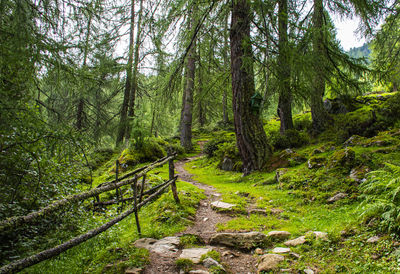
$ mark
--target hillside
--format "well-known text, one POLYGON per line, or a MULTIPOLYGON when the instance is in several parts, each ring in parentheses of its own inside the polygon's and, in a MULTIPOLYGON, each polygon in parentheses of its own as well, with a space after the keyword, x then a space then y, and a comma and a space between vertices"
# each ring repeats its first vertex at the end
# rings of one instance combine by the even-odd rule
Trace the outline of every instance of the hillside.
POLYGON ((355 47, 350 49, 347 53, 350 56, 354 58, 365 58, 369 63, 370 59, 371 51, 368 43, 364 43, 361 47, 355 47))
MULTIPOLYGON (((28 273, 42 273, 49 270, 70 273, 155 273, 178 273, 179 269, 192 273, 229 273, 281 271, 292 273, 303 271, 307 273, 392 273, 400 271, 399 267, 398 210, 397 194, 399 186, 400 160, 399 95, 395 93, 363 95, 346 102, 335 100, 347 108, 346 113, 331 113, 333 120, 331 128, 316 137, 309 135, 310 113, 297 114, 294 119, 297 130, 289 139, 280 137, 278 120, 274 119, 265 123, 265 129, 275 150, 263 171, 243 177, 233 133, 228 131, 197 132, 195 142, 200 144, 193 153, 178 161, 176 166, 180 176, 178 191, 182 204, 178 206, 174 204, 171 193, 166 193, 154 204, 141 210, 139 218, 142 222, 142 238, 156 238, 150 245, 145 241, 133 243, 140 238, 136 231, 134 218, 130 217, 120 223, 115 229, 76 248, 57 259, 50 260, 28 269, 28 273), (202 261, 208 256, 220 263, 210 266, 178 257, 194 247, 198 249, 207 247, 202 261), (172 244, 172 250, 157 254, 158 239, 163 242, 175 235, 179 245, 172 244), (233 237, 242 237, 246 232, 261 233, 259 237, 242 240, 233 237), (228 208, 220 209, 211 206, 214 200, 229 204, 228 208), (220 234, 230 232, 230 238, 222 240, 220 234), (190 268, 204 272, 189 272, 190 268), (202 149, 205 155, 198 155, 202 149)), ((97 181, 113 176, 113 164, 117 158, 131 164, 125 172, 137 167, 137 163, 131 160, 139 153, 123 151, 120 155, 116 155, 98 170, 97 181)), ((166 175, 166 170, 162 167, 149 176, 149 181, 166 175)), ((146 151, 158 151, 148 145, 146 151)))

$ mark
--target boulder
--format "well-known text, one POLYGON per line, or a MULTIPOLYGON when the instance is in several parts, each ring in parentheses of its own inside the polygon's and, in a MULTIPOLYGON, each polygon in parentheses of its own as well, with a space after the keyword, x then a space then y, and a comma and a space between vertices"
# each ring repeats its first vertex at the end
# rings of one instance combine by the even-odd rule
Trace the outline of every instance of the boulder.
POLYGON ((179 259, 188 259, 192 261, 196 264, 200 263, 201 257, 206 254, 212 250, 212 248, 190 248, 188 249, 183 249, 181 254, 179 257, 179 259))
POLYGON ((304 268, 304 273, 309 274, 314 274, 314 271, 312 269, 308 268, 306 268, 305 270, 304 268))
POLYGON ((328 240, 328 234, 326 232, 314 231, 313 234, 314 234, 316 239, 324 240, 324 241, 328 240))
POLYGON ((336 194, 328 199, 327 200, 328 203, 333 203, 343 199, 347 197, 348 195, 348 194, 340 192, 336 194))
POLYGON ((304 236, 300 236, 300 237, 290 240, 289 240, 283 243, 287 246, 295 246, 303 244, 306 242, 306 237, 304 236))
POLYGON ((358 183, 361 183, 366 176, 366 175, 370 170, 369 168, 365 166, 360 166, 362 167, 353 168, 350 172, 350 176, 349 174, 350 179, 352 179, 358 183))
POLYGON ((352 136, 343 143, 343 144, 345 147, 352 146, 361 145, 366 138, 364 137, 362 137, 358 135, 354 135, 352 136))
POLYGON ((222 245, 233 247, 241 249, 251 249, 257 246, 262 246, 266 244, 269 238, 264 234, 260 232, 247 232, 245 233, 218 233, 211 237, 210 242, 211 244, 222 245))
POLYGON ((258 266, 258 273, 260 273, 263 271, 272 271, 277 269, 280 262, 284 261, 284 257, 282 255, 274 254, 266 254, 261 257, 261 261, 258 266))
POLYGON ((236 206, 235 204, 232 204, 219 201, 215 201, 211 203, 211 207, 218 209, 227 210, 229 210, 236 206))
POLYGON ((290 237, 291 233, 286 231, 270 231, 267 235, 271 240, 275 242, 276 241, 280 241, 288 239, 290 237))

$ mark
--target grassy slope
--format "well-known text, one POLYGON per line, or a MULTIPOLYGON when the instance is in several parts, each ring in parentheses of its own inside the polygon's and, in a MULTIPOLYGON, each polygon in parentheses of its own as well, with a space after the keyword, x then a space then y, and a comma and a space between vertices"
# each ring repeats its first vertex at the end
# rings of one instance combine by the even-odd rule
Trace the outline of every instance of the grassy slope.
MULTIPOLYGON (((385 162, 400 165, 400 139, 398 133, 400 129, 393 125, 390 131, 382 131, 376 136, 360 139, 347 148, 342 142, 348 139, 347 131, 334 128, 322 135, 317 139, 312 139, 310 144, 292 150, 306 160, 301 163, 287 164, 277 170, 283 173, 279 183, 275 180, 276 170, 269 172, 257 172, 243 178, 241 173, 224 171, 217 168, 216 162, 222 160, 214 158, 209 159, 205 157, 187 165, 188 170, 196 175, 195 179, 213 186, 223 194, 223 201, 237 204, 236 217, 228 223, 217 225, 220 231, 246 231, 255 230, 267 233, 272 230, 285 230, 291 232, 293 238, 304 234, 309 231, 319 231, 328 232, 329 242, 315 241, 291 249, 302 256, 299 260, 286 260, 281 267, 296 270, 304 270, 307 266, 325 273, 394 273, 400 271, 400 252, 397 235, 380 233, 360 218, 363 208, 359 184, 348 176, 353 168, 366 168, 373 170, 381 168, 385 162), (325 201, 338 192, 347 192, 348 198, 331 204, 325 201), (307 159, 320 158, 323 163, 323 167, 309 169, 307 159), (248 214, 245 207, 265 209, 268 215, 248 214), (367 238, 378 234, 382 239, 376 244, 366 243, 367 238), (342 155, 350 149, 354 156, 347 158, 342 155), (278 209, 282 210, 282 214, 272 214, 278 209)), ((374 95, 368 95, 367 106, 360 106, 353 112, 335 117, 337 124, 344 129, 349 126, 349 132, 353 126, 368 120, 372 108, 381 103, 374 99, 374 95)), ((277 121, 269 121, 267 125, 267 135, 274 136, 271 131, 279 129, 277 121)), ((272 157, 279 160, 284 152, 278 149, 272 157)), ((308 119, 309 113, 294 118, 303 122, 308 119)), ((223 134, 219 133, 216 138, 220 138, 223 134)), ((225 154, 216 152, 220 156, 225 154)))

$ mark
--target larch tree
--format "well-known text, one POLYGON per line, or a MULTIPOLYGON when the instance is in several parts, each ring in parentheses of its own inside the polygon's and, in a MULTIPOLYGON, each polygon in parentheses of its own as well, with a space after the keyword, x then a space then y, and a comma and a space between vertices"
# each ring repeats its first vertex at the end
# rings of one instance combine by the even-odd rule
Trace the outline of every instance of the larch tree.
MULTIPOLYGON (((185 70, 186 77, 185 82, 186 80, 184 91, 182 104, 180 136, 180 142, 183 147, 187 150, 192 149, 192 134, 193 98, 195 78, 196 62, 196 37, 192 36, 191 39, 187 55, 186 66, 185 70)), ((191 8, 190 7, 190 12, 188 26, 188 30, 190 33, 194 33, 195 24, 196 8, 194 2, 191 8)))
POLYGON ((283 136, 286 130, 293 129, 292 110, 291 76, 290 49, 289 49, 287 28, 288 30, 288 0, 279 0, 278 3, 279 8, 278 15, 278 28, 279 36, 278 49, 279 53, 278 58, 278 73, 277 75, 279 87, 279 93, 278 112, 280 119, 280 132, 283 136))
POLYGON ((243 162, 243 168, 244 174, 248 174, 254 170, 258 170, 262 168, 271 152, 267 143, 267 139, 258 111, 253 110, 250 104, 251 98, 255 93, 255 88, 253 66, 252 46, 250 39, 250 24, 251 20, 250 3, 248 0, 232 0, 232 12, 230 38, 231 52, 231 65, 233 104, 234 122, 237 146, 243 162))

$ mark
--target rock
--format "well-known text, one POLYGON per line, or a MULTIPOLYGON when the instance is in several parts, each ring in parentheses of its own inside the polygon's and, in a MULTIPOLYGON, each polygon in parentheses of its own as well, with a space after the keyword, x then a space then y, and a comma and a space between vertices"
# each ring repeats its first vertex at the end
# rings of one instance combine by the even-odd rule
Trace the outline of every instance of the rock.
POLYGON ((284 261, 284 257, 282 255, 272 254, 266 254, 261 257, 261 261, 258 266, 258 273, 260 273, 263 271, 269 271, 276 270, 280 262, 284 261))
POLYGON ((326 99, 323 101, 323 105, 326 111, 330 114, 344 114, 348 113, 348 110, 346 106, 342 101, 341 99, 337 98, 333 99, 326 99))
POLYGON ((218 233, 212 236, 210 240, 210 244, 217 244, 224 245, 241 249, 250 249, 256 246, 261 246, 267 244, 267 237, 265 234, 258 232, 248 232, 246 233, 218 233))
POLYGON ((300 237, 290 240, 289 240, 283 243, 287 246, 295 246, 303 244, 307 241, 306 240, 305 236, 300 236, 300 237))
POLYGON ((150 246, 149 251, 160 254, 161 255, 168 255, 171 253, 177 252, 178 251, 178 247, 180 243, 180 238, 178 237, 168 237, 161 239, 156 242, 152 245, 150 246))
POLYGON ((370 237, 369 240, 368 238, 366 242, 369 243, 375 243, 379 241, 380 239, 380 237, 378 236, 372 236, 374 237, 370 237))
POLYGON ((328 203, 333 203, 343 199, 347 197, 348 195, 346 193, 342 193, 340 192, 336 194, 328 199, 327 200, 328 203))
POLYGON ((221 194, 219 193, 213 193, 212 195, 216 197, 221 197, 221 194))
POLYGON ((249 209, 248 214, 256 214, 267 215, 267 213, 265 209, 257 208, 251 208, 253 209, 249 209))
POLYGON ((361 183, 363 179, 364 179, 366 175, 370 170, 368 167, 362 166, 361 167, 353 168, 350 172, 350 173, 349 177, 355 181, 359 183, 361 183))
POLYGON ((232 204, 219 201, 215 201, 211 203, 211 206, 214 208, 218 209, 222 209, 229 210, 236 206, 235 204, 232 204))
POLYGON ((347 147, 350 146, 360 145, 365 139, 365 138, 358 135, 354 135, 352 136, 343 143, 343 145, 347 147))
POLYGON ((290 237, 291 233, 286 231, 271 231, 267 234, 271 239, 273 241, 279 241, 288 239, 290 237))
POLYGON ((307 165, 309 169, 319 168, 324 166, 326 162, 326 159, 324 157, 320 157, 314 156, 315 157, 311 157, 307 162, 307 165))
POLYGON ((215 260, 211 258, 207 257, 209 258, 204 259, 203 261, 203 265, 208 268, 215 267, 217 267, 222 270, 225 271, 224 267, 219 263, 215 260))
POLYGON ((314 149, 311 155, 314 155, 312 156, 319 154, 324 153, 322 152, 325 152, 320 149, 314 149))
POLYGON ((288 253, 290 252, 290 248, 277 247, 275 248, 271 251, 272 253, 283 254, 288 253))
POLYGON ((284 211, 284 210, 277 208, 271 208, 270 211, 272 215, 279 215, 283 213, 284 211))
POLYGON ((255 250, 255 254, 259 255, 263 255, 264 252, 263 251, 261 248, 256 248, 255 250))
POLYGON ((134 242, 134 246, 137 248, 151 249, 149 248, 158 240, 151 238, 143 238, 139 239, 134 242))
POLYGON ((281 183, 280 179, 282 175, 286 174, 288 170, 285 168, 280 168, 282 169, 277 169, 276 171, 275 180, 277 183, 281 183))
POLYGON ((139 274, 143 273, 143 269, 139 268, 129 268, 125 270, 125 274, 139 274))
POLYGON ((297 259, 301 258, 300 257, 300 255, 294 252, 290 252, 289 255, 294 258, 297 259))
POLYGON ((280 273, 292 273, 292 270, 290 269, 280 269, 280 273))
POLYGON ((207 217, 203 219, 203 222, 205 222, 209 219, 207 217))
POLYGON ((212 250, 212 248, 190 248, 188 249, 183 249, 181 254, 179 257, 179 259, 188 259, 192 261, 196 264, 200 262, 201 256, 206 254, 212 250))
POLYGON ((306 268, 304 271, 304 273, 309 274, 314 274, 314 271, 311 269, 310 268, 306 268))
POLYGON ((211 274, 207 271, 198 269, 199 270, 191 270, 190 269, 189 274, 211 274))
POLYGON ((232 159, 228 157, 224 157, 224 158, 221 164, 221 169, 227 171, 233 171, 234 165, 234 163, 232 159))
POLYGON ((315 235, 316 239, 325 240, 325 241, 328 240, 328 234, 326 232, 314 231, 313 234, 315 235))

